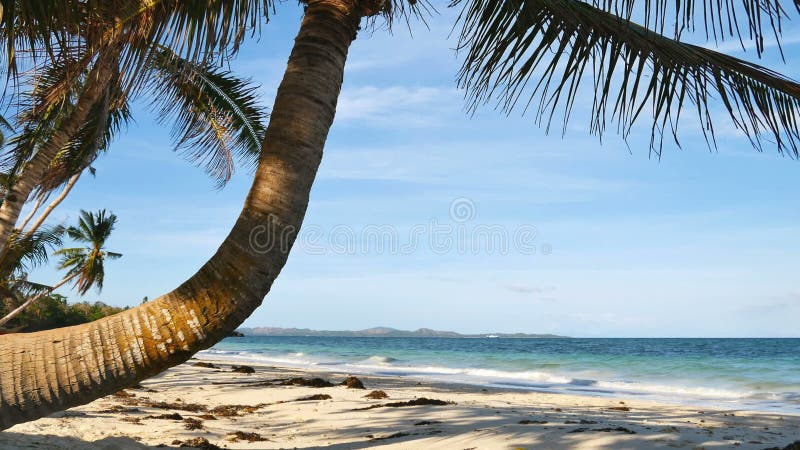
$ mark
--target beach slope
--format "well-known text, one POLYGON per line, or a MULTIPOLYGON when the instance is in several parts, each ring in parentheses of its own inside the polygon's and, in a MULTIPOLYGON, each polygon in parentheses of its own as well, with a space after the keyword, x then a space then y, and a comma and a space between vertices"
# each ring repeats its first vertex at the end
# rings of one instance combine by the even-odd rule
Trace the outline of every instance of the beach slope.
POLYGON ((712 409, 631 400, 504 390, 385 377, 359 377, 366 389, 339 385, 348 374, 319 373, 254 365, 254 373, 234 373, 230 362, 193 359, 133 388, 53 416, 16 426, 0 434, 0 449, 88 449, 214 448, 247 449, 295 448, 361 449, 366 448, 486 449, 635 449, 668 448, 703 449, 729 448, 752 449, 783 448, 800 438, 800 415, 712 409))

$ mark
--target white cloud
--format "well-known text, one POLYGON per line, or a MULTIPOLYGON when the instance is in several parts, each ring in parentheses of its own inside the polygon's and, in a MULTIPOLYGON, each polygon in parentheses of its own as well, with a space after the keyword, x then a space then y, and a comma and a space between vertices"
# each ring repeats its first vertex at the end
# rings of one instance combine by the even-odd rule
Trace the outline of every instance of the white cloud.
MULTIPOLYGON (((755 40, 745 40, 741 42, 737 39, 733 38, 715 45, 709 45, 709 47, 717 51, 725 53, 742 52, 742 44, 744 47, 744 52, 751 53, 756 53, 756 45, 755 40)), ((788 33, 784 37, 780 39, 780 46, 785 49, 785 48, 796 44, 800 44, 800 35, 788 37, 788 33)), ((764 43, 764 49, 778 48, 778 40, 767 38, 764 43)))
POLYGON ((446 89, 435 87, 415 87, 397 86, 385 87, 364 86, 343 89, 338 102, 336 119, 337 123, 356 122, 360 125, 366 124, 382 126, 425 127, 435 126, 441 123, 441 115, 450 110, 454 110, 449 105, 458 103, 459 99, 455 89, 446 89))

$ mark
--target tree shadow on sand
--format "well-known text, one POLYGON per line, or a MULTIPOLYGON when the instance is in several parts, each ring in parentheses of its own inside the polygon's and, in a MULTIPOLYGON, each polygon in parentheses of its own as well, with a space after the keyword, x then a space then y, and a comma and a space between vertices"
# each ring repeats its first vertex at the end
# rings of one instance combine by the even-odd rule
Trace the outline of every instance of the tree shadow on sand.
POLYGON ((100 450, 154 450, 159 447, 144 445, 129 437, 108 437, 93 441, 87 441, 76 438, 52 435, 36 435, 23 433, 9 432, 0 432, 0 450, 23 450, 27 449, 36 450, 87 450, 91 449, 100 450))

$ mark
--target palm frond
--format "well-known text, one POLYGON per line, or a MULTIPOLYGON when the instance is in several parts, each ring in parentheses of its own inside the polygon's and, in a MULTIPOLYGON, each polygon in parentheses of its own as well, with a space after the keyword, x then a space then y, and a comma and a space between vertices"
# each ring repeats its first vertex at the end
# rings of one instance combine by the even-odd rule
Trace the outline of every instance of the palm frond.
POLYGON ((1 113, 0 115, 0 147, 2 147, 5 143, 6 138, 6 134, 13 131, 13 127, 5 118, 1 113))
POLYGON ((585 2, 606 12, 630 21, 638 21, 643 27, 679 40, 684 33, 704 33, 705 39, 717 42, 732 39, 744 44, 745 39, 754 42, 758 56, 764 52, 765 39, 778 38, 782 32, 783 24, 789 17, 789 9, 800 11, 800 2, 787 0, 595 0, 585 2))
POLYGON ((126 46, 121 58, 123 78, 122 84, 126 92, 133 92, 143 86, 142 72, 146 70, 148 63, 167 46, 183 58, 199 63, 226 62, 237 50, 249 33, 255 35, 274 11, 274 0, 116 0, 116 17, 122 18, 113 29, 107 31, 126 46))
POLYGON ((30 81, 31 89, 23 93, 19 98, 19 111, 17 115, 20 131, 10 139, 0 158, 0 167, 11 173, 15 173, 32 157, 39 145, 47 141, 52 135, 60 122, 72 111, 76 96, 83 85, 81 77, 71 72, 76 70, 73 57, 66 51, 54 59, 53 63, 43 71, 32 74, 30 81), (70 80, 78 82, 70 85, 70 80))
POLYGON ((240 45, 247 36, 248 31, 255 34, 262 23, 268 21, 275 5, 273 0, 161 0, 156 2, 143 0, 132 2, 133 7, 126 10, 131 20, 143 16, 156 19, 147 31, 146 40, 138 41, 156 43, 174 49, 176 53, 186 58, 197 61, 204 55, 224 54, 237 51, 240 45))
POLYGON ((410 31, 412 21, 417 21, 421 22, 427 26, 427 17, 438 13, 435 7, 429 0, 373 0, 371 1, 362 1, 362 8, 370 8, 370 10, 362 12, 367 15, 367 26, 374 25, 374 17, 382 17, 390 29, 395 23, 399 21, 403 22, 410 31))
POLYGON ((800 84, 769 69, 698 46, 677 41, 586 3, 575 0, 458 0, 456 4, 465 4, 460 16, 463 26, 460 36, 460 48, 467 49, 458 84, 467 90, 471 109, 495 99, 499 108, 509 112, 522 100, 525 110, 534 109, 537 123, 549 126, 558 108, 563 109, 564 130, 586 73, 590 74, 594 97, 591 114, 590 131, 601 135, 609 122, 617 122, 619 132, 626 138, 645 109, 651 116, 651 150, 660 156, 665 132, 669 133, 679 146, 677 128, 684 103, 694 104, 707 141, 716 144, 711 101, 717 94, 735 126, 748 137, 755 148, 762 151, 764 141, 772 141, 779 151, 798 158, 800 110, 800 84))
POLYGON ((85 169, 102 153, 107 150, 116 135, 132 120, 132 116, 127 99, 118 85, 115 81, 109 84, 108 90, 103 101, 96 104, 91 108, 86 122, 76 135, 59 153, 37 188, 40 192, 45 193, 59 188, 68 182, 73 175, 85 169))
POLYGON ((76 67, 87 68, 104 53, 116 53, 119 57, 123 78, 121 84, 127 94, 142 86, 140 74, 153 52, 158 53, 161 46, 170 47, 183 57, 193 61, 224 61, 236 52, 249 32, 255 34, 262 23, 267 21, 274 8, 273 0, 9 0, 3 2, 0 14, 0 45, 5 52, 7 72, 10 80, 18 83, 17 56, 23 54, 30 59, 29 65, 35 72, 52 63, 44 58, 52 59, 66 50, 81 55, 75 62, 76 67))
POLYGON ((41 52, 52 55, 57 52, 53 49, 69 39, 69 31, 80 22, 80 11, 76 7, 78 2, 69 2, 61 0, 42 0, 30 1, 4 0, 0 6, 0 51, 6 65, 5 69, 9 77, 14 77, 17 73, 17 67, 18 53, 25 53, 31 55, 36 55, 41 52))
POLYGON ((25 298, 52 290, 52 286, 47 285, 30 281, 26 279, 12 279, 10 285, 11 283, 12 290, 16 292, 25 298))
POLYGON ((219 70, 208 64, 197 64, 182 58, 170 50, 164 49, 151 63, 154 75, 152 87, 157 94, 153 99, 153 104, 158 110, 160 122, 173 121, 172 134, 176 141, 176 149, 182 151, 186 157, 204 167, 207 173, 216 179, 221 187, 231 178, 237 159, 246 165, 253 166, 258 157, 266 128, 267 113, 258 103, 257 91, 258 87, 234 76, 229 72, 219 70))
POLYGON ((8 246, 0 259, 0 278, 9 277, 15 274, 25 273, 34 268, 44 264, 48 261, 48 252, 62 244, 61 238, 65 229, 61 226, 54 227, 43 228, 31 234, 21 234, 16 232, 10 237, 8 246))

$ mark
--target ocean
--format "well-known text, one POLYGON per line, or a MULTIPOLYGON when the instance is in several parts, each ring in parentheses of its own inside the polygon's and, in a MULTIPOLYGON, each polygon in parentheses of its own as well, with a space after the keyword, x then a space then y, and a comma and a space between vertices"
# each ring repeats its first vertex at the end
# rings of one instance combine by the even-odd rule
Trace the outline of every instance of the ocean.
POLYGON ((695 405, 795 413, 800 415, 800 339, 576 339, 434 338, 340 337, 295 337, 250 336, 225 339, 199 356, 324 371, 395 376, 505 388, 558 393, 645 399, 695 405))

